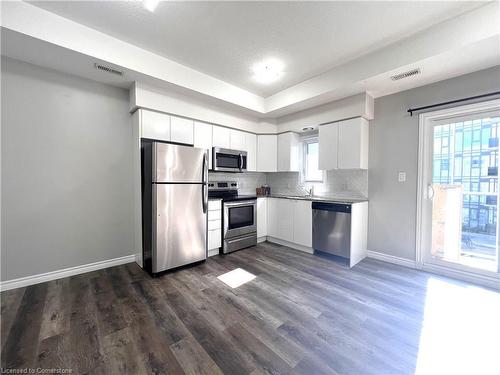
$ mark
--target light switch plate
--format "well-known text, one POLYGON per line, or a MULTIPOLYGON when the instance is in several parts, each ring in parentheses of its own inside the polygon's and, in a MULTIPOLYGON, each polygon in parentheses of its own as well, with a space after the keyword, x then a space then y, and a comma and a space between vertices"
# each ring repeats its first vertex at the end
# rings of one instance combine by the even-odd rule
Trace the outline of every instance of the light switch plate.
POLYGON ((406 182, 406 172, 402 171, 399 171, 398 174, 398 182, 406 182))

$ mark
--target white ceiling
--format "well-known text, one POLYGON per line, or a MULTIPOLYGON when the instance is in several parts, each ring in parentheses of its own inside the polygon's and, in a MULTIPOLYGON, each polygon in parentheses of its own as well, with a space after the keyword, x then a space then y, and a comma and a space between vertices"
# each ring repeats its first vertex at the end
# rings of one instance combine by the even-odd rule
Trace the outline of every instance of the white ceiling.
POLYGON ((33 5, 90 27, 153 52, 262 96, 266 97, 325 72, 339 65, 381 48, 460 14, 481 6, 485 2, 428 2, 201 2, 161 2, 154 14, 144 10, 138 1, 35 1, 33 5), (286 74, 277 82, 270 85, 264 85, 254 82, 251 77, 251 65, 266 57, 275 57, 284 61, 286 74))

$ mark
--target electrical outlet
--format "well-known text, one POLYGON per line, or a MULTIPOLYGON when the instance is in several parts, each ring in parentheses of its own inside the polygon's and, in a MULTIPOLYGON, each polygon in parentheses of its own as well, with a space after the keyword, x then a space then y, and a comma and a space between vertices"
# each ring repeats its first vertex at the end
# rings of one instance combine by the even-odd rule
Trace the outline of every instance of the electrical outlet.
POLYGON ((406 172, 402 171, 399 171, 398 174, 398 182, 406 182, 406 172))

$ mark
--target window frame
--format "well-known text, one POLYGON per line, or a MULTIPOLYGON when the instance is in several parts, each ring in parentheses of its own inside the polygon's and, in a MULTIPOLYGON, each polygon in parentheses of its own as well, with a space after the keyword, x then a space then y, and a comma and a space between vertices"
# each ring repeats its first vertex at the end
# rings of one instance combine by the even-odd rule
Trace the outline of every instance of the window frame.
MULTIPOLYGON (((302 176, 302 182, 309 183, 323 183, 325 175, 324 171, 318 169, 321 173, 321 179, 308 179, 307 158, 308 160, 308 145, 311 144, 317 143, 319 148, 319 138, 318 134, 313 136, 305 137, 302 140, 303 145, 302 152, 302 166, 301 170, 302 176)), ((318 157, 319 159, 319 154, 318 157)))

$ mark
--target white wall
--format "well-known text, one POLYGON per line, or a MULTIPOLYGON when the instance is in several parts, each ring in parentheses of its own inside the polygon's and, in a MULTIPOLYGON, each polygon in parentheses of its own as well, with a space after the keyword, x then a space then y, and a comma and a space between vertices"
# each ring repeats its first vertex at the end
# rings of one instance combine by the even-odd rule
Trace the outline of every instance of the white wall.
POLYGON ((375 99, 375 118, 370 123, 368 195, 369 199, 369 226, 368 249, 394 256, 415 260, 417 179, 418 137, 418 113, 412 117, 407 113, 407 109, 496 91, 500 91, 500 65, 492 68, 388 96, 375 99), (397 183, 397 171, 407 171, 407 183, 397 183))
POLYGON ((2 200, 1 223, 1 281, 8 280, 125 256, 133 254, 132 175, 132 136, 131 117, 128 110, 128 91, 27 64, 16 60, 2 58, 1 103, 2 110, 1 169, 2 200))
POLYGON ((363 117, 369 120, 373 118, 373 98, 369 95, 364 93, 345 98, 337 101, 285 116, 277 119, 278 127, 278 132, 294 131, 300 132, 302 128, 309 126, 316 127, 320 124, 328 123, 350 118, 359 117, 363 117))

